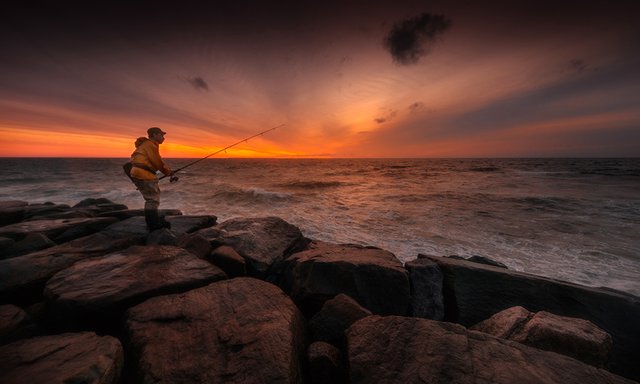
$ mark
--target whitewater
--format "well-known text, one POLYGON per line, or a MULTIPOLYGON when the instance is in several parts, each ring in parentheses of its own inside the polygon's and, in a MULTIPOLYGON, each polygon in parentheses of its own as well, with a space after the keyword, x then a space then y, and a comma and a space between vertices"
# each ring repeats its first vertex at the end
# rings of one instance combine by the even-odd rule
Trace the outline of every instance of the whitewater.
MULTIPOLYGON (((350 243, 375 246, 391 251, 403 262, 416 258, 418 254, 442 256, 484 256, 500 262, 514 270, 589 286, 606 287, 640 296, 640 159, 242 159, 214 158, 205 160, 179 173, 180 179, 176 184, 161 180, 161 208, 178 209, 189 215, 209 214, 217 216, 219 222, 236 217, 278 216, 299 227, 306 237, 336 243, 350 243)), ((142 198, 122 172, 121 166, 127 159, 100 159, 0 158, 0 200, 20 200, 36 203, 50 202, 73 205, 86 198, 104 197, 133 209, 144 207, 142 198)), ((193 159, 166 159, 175 170, 193 159)))

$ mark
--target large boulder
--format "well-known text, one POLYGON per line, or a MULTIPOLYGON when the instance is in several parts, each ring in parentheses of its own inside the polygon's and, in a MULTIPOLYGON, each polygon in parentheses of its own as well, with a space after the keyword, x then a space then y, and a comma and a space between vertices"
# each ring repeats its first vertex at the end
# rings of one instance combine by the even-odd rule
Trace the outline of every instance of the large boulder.
POLYGON ((125 250, 81 261, 57 273, 47 282, 44 292, 44 296, 57 324, 64 329, 108 329, 114 326, 126 309, 154 296, 182 292, 207 285, 212 282, 226 278, 225 274, 218 268, 181 248, 170 246, 135 246, 125 250))
POLYGON ((371 316, 354 323, 347 332, 348 344, 348 361, 351 383, 455 383, 459 384, 476 383, 510 384, 514 383, 595 384, 630 384, 634 382, 609 372, 556 353, 539 350, 522 344, 500 339, 484 333, 471 331, 457 324, 441 322, 426 319, 391 316, 385 317, 371 316))
POLYGON ((519 342, 536 348, 560 353, 599 367, 606 367, 612 344, 611 336, 607 333, 590 322, 585 320, 575 318, 559 316, 543 311, 532 313, 521 307, 514 307, 505 310, 480 323, 474 325, 471 329, 491 334, 495 336, 519 342))
POLYGON ((0 382, 7 384, 19 384, 24 383, 35 384, 68 383, 109 384, 118 382, 124 361, 122 344, 116 338, 109 336, 99 336, 94 333, 73 333, 50 336, 43 336, 14 342, 0 347, 0 382))
POLYGON ((378 248, 355 245, 341 245, 318 242, 313 242, 308 250, 296 253, 286 260, 281 278, 282 286, 306 313, 315 313, 325 301, 341 293, 348 295, 373 313, 387 315, 391 314, 402 315, 407 314, 409 304, 410 292, 408 273, 401 263, 392 253, 378 248))
POLYGON ((354 322, 363 318, 371 315, 372 313, 358 304, 354 299, 344 294, 338 294, 337 296, 325 302, 320 311, 313 316, 309 323, 309 329, 313 340, 327 342, 337 346, 342 346, 344 343, 344 333, 354 322))
POLYGON ((423 258, 407 262, 405 266, 409 272, 411 287, 411 316, 439 320, 444 319, 443 278, 442 272, 437 264, 430 260, 423 258))
POLYGON ((304 248, 307 242, 298 228, 277 217, 265 217, 261 218, 239 218, 228 220, 209 230, 198 232, 210 241, 214 246, 227 245, 231 247, 246 260, 247 271, 250 275, 262 278, 266 277, 271 267, 284 259, 293 252, 304 248))
POLYGON ((218 282, 184 293, 153 298, 129 310, 126 324, 133 364, 141 382, 188 383, 298 383, 302 381, 301 365, 305 357, 304 318, 293 303, 278 287, 266 282, 251 278, 237 278, 218 282))
POLYGON ((451 258, 427 257, 438 264, 443 273, 443 280, 445 304, 445 320, 459 323, 466 326, 471 326, 505 309, 516 306, 522 306, 533 312, 546 311, 559 315, 583 319, 590 321, 611 335, 613 343, 609 364, 611 372, 640 381, 640 350, 637 345, 640 338, 640 322, 634 319, 640 319, 640 298, 612 290, 586 287, 491 266, 451 258))

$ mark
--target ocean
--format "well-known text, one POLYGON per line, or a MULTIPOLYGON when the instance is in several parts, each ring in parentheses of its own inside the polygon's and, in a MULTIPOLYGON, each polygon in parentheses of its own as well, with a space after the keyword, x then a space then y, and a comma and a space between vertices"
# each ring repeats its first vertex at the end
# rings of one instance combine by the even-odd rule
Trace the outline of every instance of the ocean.
MULTIPOLYGON (((589 286, 606 287, 640 296, 640 159, 243 159, 214 158, 202 161, 179 173, 180 179, 176 184, 161 180, 162 195, 161 208, 179 209, 185 214, 213 214, 220 222, 235 217, 277 216, 299 227, 306 237, 323 241, 377 246, 392 252, 403 262, 414 259, 420 254, 469 257, 477 254, 500 262, 514 270, 589 286)), ((104 197, 133 209, 143 207, 143 200, 120 168, 126 159, 65 159, 0 158, 0 200, 21 200, 33 203, 50 202, 73 205, 86 198, 104 197)), ((173 169, 179 168, 194 159, 166 159, 173 169)))

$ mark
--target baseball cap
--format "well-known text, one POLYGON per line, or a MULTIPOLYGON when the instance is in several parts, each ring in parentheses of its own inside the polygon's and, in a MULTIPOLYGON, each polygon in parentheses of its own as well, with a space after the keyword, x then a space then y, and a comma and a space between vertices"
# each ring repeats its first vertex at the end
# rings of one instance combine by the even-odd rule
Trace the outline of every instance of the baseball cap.
POLYGON ((163 131, 158 127, 152 127, 147 130, 148 135, 150 136, 154 134, 158 134, 158 133, 163 134, 163 135, 167 133, 163 131))

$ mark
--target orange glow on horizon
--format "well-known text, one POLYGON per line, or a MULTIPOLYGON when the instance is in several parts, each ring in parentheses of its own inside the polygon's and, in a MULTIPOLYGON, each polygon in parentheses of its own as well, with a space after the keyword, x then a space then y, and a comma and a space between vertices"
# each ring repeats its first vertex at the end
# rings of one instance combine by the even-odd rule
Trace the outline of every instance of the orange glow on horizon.
MULTIPOLYGON (((127 158, 133 150, 135 138, 101 134, 84 134, 65 132, 61 130, 27 130, 15 128, 6 128, 0 127, 0 157, 70 157, 127 158)), ((244 143, 221 152, 216 155, 222 157, 241 158, 315 157, 319 156, 307 156, 302 152, 289 151, 255 139, 248 144, 244 143)), ((160 146, 161 155, 166 158, 201 158, 225 148, 209 146, 199 147, 167 141, 160 146)), ((238 138, 230 138, 228 142, 233 143, 238 138)))

